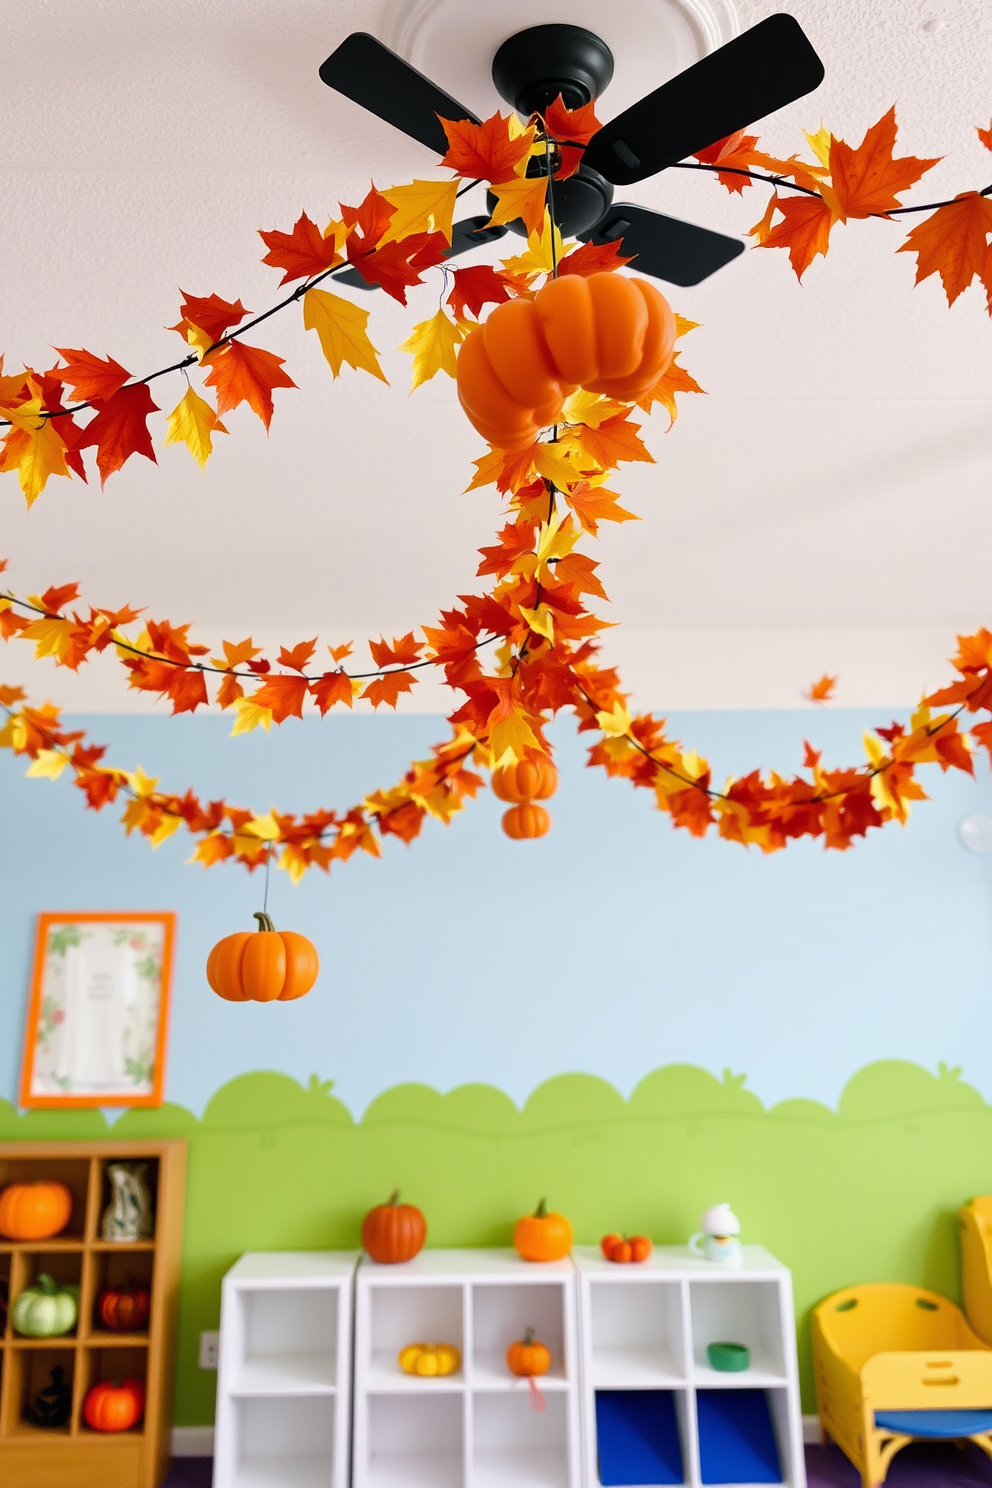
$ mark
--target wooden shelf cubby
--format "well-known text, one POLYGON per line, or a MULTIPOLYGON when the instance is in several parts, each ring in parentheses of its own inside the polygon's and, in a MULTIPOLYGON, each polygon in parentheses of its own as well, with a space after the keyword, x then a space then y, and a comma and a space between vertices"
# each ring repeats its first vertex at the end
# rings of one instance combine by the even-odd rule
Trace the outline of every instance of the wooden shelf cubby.
POLYGON ((23 1243, 0 1239, 0 1280, 7 1283, 10 1302, 42 1272, 80 1287, 79 1319, 74 1333, 59 1338, 29 1339, 16 1335, 8 1318, 0 1342, 0 1488, 45 1488, 71 1484, 73 1488, 158 1488, 169 1468, 175 1362, 175 1334, 184 1205, 186 1145, 183 1141, 0 1143, 0 1190, 11 1182, 49 1179, 64 1182, 73 1194, 73 1210, 65 1231, 53 1239, 23 1243), (111 1196, 105 1168, 111 1160, 146 1161, 155 1205, 155 1237, 136 1243, 101 1241, 100 1221, 111 1196), (120 1375, 144 1380, 147 1396, 144 1420, 131 1431, 111 1434, 92 1431, 81 1414, 85 1395, 94 1383, 120 1375), (100 1290, 132 1280, 151 1289, 151 1313, 147 1327, 137 1334, 116 1334, 104 1329, 94 1311, 100 1290), (28 1405, 46 1384, 54 1366, 61 1366, 72 1385, 72 1415, 64 1427, 37 1427, 27 1417, 28 1405))

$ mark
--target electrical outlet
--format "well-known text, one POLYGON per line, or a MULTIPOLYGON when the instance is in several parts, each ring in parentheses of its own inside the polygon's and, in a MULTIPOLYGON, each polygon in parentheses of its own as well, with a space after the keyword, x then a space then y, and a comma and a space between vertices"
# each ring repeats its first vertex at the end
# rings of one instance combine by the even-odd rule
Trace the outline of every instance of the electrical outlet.
POLYGON ((204 1370, 217 1370, 219 1361, 219 1331, 202 1331, 199 1336, 199 1369, 204 1370))

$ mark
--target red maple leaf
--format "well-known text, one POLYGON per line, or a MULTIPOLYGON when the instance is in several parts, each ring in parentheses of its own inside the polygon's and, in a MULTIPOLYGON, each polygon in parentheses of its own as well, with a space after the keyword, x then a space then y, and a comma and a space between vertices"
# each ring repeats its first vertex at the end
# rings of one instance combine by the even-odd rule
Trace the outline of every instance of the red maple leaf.
POLYGON ((527 157, 534 137, 533 131, 529 130, 515 138, 510 137, 509 120, 497 112, 481 124, 463 120, 440 120, 448 139, 449 147, 440 164, 468 179, 486 180, 494 184, 507 182, 519 174, 518 168, 527 157))
POLYGON ((108 401, 98 403, 96 416, 87 424, 77 445, 80 449, 95 445, 97 449, 96 458, 102 486, 110 474, 120 469, 132 454, 139 454, 157 463, 146 421, 149 414, 158 410, 145 383, 120 388, 108 401))
POLYGON ((211 338, 211 342, 217 343, 229 328, 239 323, 249 311, 242 305, 241 301, 229 302, 214 294, 207 297, 197 297, 180 290, 184 297, 180 308, 181 320, 177 325, 169 328, 180 333, 184 338, 191 327, 199 330, 211 338))
POLYGON ((131 374, 112 358, 101 359, 88 351, 54 347, 68 365, 55 369, 53 375, 71 387, 73 399, 77 401, 107 402, 128 380, 131 374))
POLYGON ((365 253, 369 252, 383 235, 397 208, 373 187, 357 208, 341 204, 342 217, 347 226, 354 229, 348 241, 349 258, 354 262, 353 249, 365 253))
POLYGON ((264 264, 285 270, 281 284, 318 274, 341 260, 335 248, 334 234, 325 239, 316 225, 304 212, 296 222, 290 234, 278 230, 260 231, 259 235, 270 251, 262 260, 264 264))
POLYGON ((421 269, 429 267, 442 261, 448 245, 441 233, 421 233, 412 235, 400 241, 392 241, 367 253, 362 251, 362 245, 353 237, 349 239, 348 248, 349 258, 366 282, 378 285, 402 304, 406 304, 406 288, 422 283, 421 269))
POLYGON ((558 275, 575 274, 585 276, 604 271, 616 270, 632 262, 636 256, 625 257, 620 255, 622 240, 618 239, 604 244, 584 243, 560 260, 558 267, 558 275))
POLYGON ((595 113, 595 100, 574 109, 567 109, 560 94, 544 111, 544 122, 547 133, 553 140, 585 146, 602 126, 595 113))
POLYGON ((464 318, 466 309, 477 318, 483 306, 489 303, 497 304, 507 301, 510 296, 499 275, 490 265, 476 265, 453 270, 453 287, 446 302, 451 305, 457 319, 464 318))
POLYGON ((77 449, 84 430, 69 413, 64 413, 62 400, 63 382, 55 369, 40 375, 43 404, 46 410, 61 416, 53 420, 57 432, 65 447, 64 459, 71 470, 88 484, 88 479, 82 457, 77 449))
POLYGON ((79 583, 71 583, 60 586, 51 586, 41 595, 41 607, 49 614, 57 614, 65 605, 78 597, 79 593, 79 583))
POLYGON ((205 357, 202 362, 211 369, 205 380, 207 385, 216 387, 218 410, 220 415, 246 401, 263 422, 268 431, 273 410, 272 391, 276 388, 296 388, 295 384, 282 369, 284 359, 264 350, 235 341, 205 357))

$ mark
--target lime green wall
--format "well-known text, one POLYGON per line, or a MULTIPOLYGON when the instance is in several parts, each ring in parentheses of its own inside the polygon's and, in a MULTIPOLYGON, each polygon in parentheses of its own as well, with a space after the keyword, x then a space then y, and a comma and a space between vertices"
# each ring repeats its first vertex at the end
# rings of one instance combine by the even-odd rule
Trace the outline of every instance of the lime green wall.
MULTIPOLYGON (((196 1368, 198 1332, 218 1323, 220 1277, 243 1249, 355 1247, 362 1213, 397 1185, 427 1212, 430 1245, 508 1245, 513 1219, 543 1196, 572 1219, 577 1241, 594 1244, 606 1229, 644 1230, 663 1244, 684 1241, 706 1205, 728 1198, 742 1218, 745 1239, 762 1242, 791 1266, 794 1275, 806 1409, 811 1409, 808 1312, 819 1297, 844 1284, 879 1278, 912 1281, 958 1296, 955 1210, 974 1193, 992 1191, 992 1106, 944 1065, 935 1076, 907 1062, 868 1065, 848 1083, 836 1112, 810 1101, 792 1100, 766 1110, 729 1070, 721 1082, 694 1066, 667 1066, 648 1075, 625 1102, 611 1086, 591 1076, 562 1075, 538 1087, 521 1111, 494 1087, 464 1086, 444 1096, 424 1086, 397 1086, 377 1098, 359 1123, 315 1076, 307 1089, 284 1075, 245 1074, 218 1090, 199 1121, 181 1106, 126 1113, 112 1129, 123 1137, 182 1136, 190 1142, 176 1424, 211 1421, 215 1377, 196 1368)), ((0 1140, 105 1136, 107 1126, 99 1113, 17 1112, 0 1103, 0 1140)))

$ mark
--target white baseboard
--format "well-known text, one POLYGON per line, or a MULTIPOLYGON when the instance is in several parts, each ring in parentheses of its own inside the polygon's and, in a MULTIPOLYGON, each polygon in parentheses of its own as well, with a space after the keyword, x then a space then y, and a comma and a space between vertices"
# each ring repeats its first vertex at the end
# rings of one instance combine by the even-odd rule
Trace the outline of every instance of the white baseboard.
POLYGON ((819 1418, 816 1414, 808 1415, 803 1414, 802 1419, 803 1440, 805 1444, 820 1444, 821 1439, 819 1418))
POLYGON ((174 1427, 172 1433, 172 1456, 177 1457, 209 1457, 213 1455, 214 1439, 214 1428, 210 1426, 187 1426, 183 1427, 174 1427))

